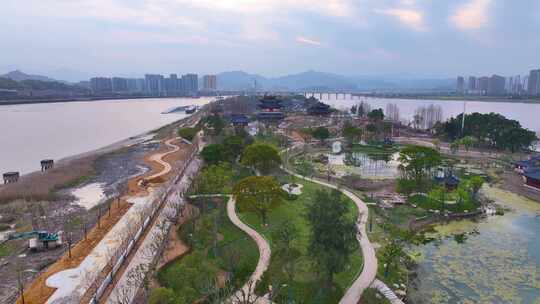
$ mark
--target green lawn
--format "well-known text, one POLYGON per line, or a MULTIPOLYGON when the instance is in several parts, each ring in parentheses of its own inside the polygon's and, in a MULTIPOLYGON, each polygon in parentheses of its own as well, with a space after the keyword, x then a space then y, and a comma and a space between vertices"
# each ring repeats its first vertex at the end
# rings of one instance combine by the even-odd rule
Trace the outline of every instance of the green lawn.
MULTIPOLYGON (((283 292, 303 303, 315 303, 322 301, 321 303, 337 303, 344 293, 361 270, 362 264, 361 254, 357 248, 350 257, 350 262, 346 270, 336 275, 335 280, 336 286, 335 290, 320 289, 321 284, 317 279, 313 260, 308 253, 310 230, 308 222, 305 216, 309 204, 313 201, 316 190, 328 188, 296 178, 295 182, 304 186, 303 192, 296 200, 283 202, 279 207, 269 213, 268 220, 268 226, 264 227, 260 219, 255 213, 245 212, 240 214, 240 218, 259 232, 268 240, 272 248, 276 247, 272 244, 272 232, 287 219, 293 222, 299 231, 299 237, 294 246, 302 253, 296 266, 294 283, 282 288, 283 292)), ((281 284, 288 283, 286 276, 283 272, 279 261, 273 258, 266 277, 269 284, 277 282, 281 284)), ((345 199, 350 207, 349 216, 356 219, 358 211, 352 200, 345 199)), ((258 290, 264 293, 264 286, 259 286, 258 290)))
POLYGON ((214 280, 219 272, 229 274, 235 287, 241 286, 248 278, 255 268, 259 258, 258 249, 255 242, 242 231, 232 224, 225 213, 225 201, 222 205, 210 206, 208 211, 200 217, 197 226, 197 230, 193 232, 191 222, 184 224, 178 232, 183 239, 192 238, 192 251, 185 256, 160 270, 158 274, 158 279, 161 285, 174 290, 177 295, 182 297, 187 303, 191 303, 205 295, 209 284, 215 284, 214 280), (214 231, 217 227, 217 251, 213 250, 214 231))
POLYGON ((8 244, 0 244, 0 258, 7 256, 11 253, 12 249, 8 244))
POLYGON ((457 195, 452 192, 447 194, 444 207, 440 201, 434 200, 427 196, 421 195, 414 195, 409 198, 409 203, 416 205, 420 208, 427 210, 438 210, 440 211, 444 209, 452 212, 456 212, 473 211, 477 209, 479 205, 471 199, 464 200, 463 202, 457 203, 457 195))

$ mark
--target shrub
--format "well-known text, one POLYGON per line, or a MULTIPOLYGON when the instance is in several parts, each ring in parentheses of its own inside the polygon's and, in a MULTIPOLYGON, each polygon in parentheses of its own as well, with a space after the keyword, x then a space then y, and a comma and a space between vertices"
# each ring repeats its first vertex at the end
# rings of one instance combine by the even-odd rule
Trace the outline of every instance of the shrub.
POLYGON ((180 128, 178 131, 178 135, 181 137, 190 141, 192 141, 195 136, 199 130, 197 129, 199 128, 190 128, 186 127, 188 128, 180 128))

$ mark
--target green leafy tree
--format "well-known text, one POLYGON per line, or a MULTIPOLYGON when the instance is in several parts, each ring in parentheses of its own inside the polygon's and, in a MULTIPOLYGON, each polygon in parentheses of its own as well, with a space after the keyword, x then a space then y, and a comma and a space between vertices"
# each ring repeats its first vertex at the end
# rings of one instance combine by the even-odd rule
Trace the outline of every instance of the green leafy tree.
POLYGON ((252 167, 259 171, 263 174, 267 174, 274 168, 278 167, 281 163, 281 158, 277 149, 270 145, 261 143, 257 143, 247 146, 240 162, 244 165, 252 167))
POLYGON ((233 161, 239 157, 242 153, 245 147, 245 144, 243 138, 239 136, 229 136, 224 139, 223 144, 231 161, 233 161))
POLYGON ((348 124, 344 126, 344 127, 342 134, 346 139, 349 145, 351 146, 355 143, 353 142, 359 141, 362 135, 362 129, 359 128, 351 125, 352 124, 348 124))
POLYGON ((209 115, 211 116, 207 116, 203 121, 203 124, 208 132, 214 135, 220 135, 226 125, 225 121, 218 115, 209 115))
POLYGON ((199 194, 217 194, 226 192, 225 188, 229 185, 232 179, 233 173, 230 163, 219 163, 221 164, 213 165, 209 166, 203 169, 197 177, 196 177, 194 182, 195 188, 199 194))
POLYGON ((450 145, 450 149, 452 153, 452 154, 456 154, 459 150, 460 146, 460 142, 457 140, 453 142, 450 145))
POLYGON ((322 142, 323 142, 330 137, 330 133, 328 129, 325 127, 319 127, 314 130, 313 131, 313 137, 317 139, 322 142))
POLYGON ((195 136, 199 130, 198 128, 193 128, 185 127, 187 128, 182 128, 178 129, 178 135, 183 138, 189 140, 187 141, 192 141, 195 136))
POLYGON ((291 282, 294 280, 295 268, 297 260, 299 259, 301 255, 300 251, 296 248, 293 243, 297 240, 299 236, 299 232, 297 228, 291 220, 285 220, 272 234, 272 239, 276 244, 277 249, 275 255, 277 259, 279 259, 282 269, 287 275, 289 281, 291 282))
POLYGON ((418 191, 422 189, 425 180, 431 177, 431 170, 441 164, 441 156, 439 152, 431 148, 419 146, 408 146, 401 151, 399 156, 400 168, 405 178, 414 180, 418 191))
POLYGON ((250 176, 239 181, 234 187, 233 192, 240 210, 255 212, 259 215, 264 225, 267 225, 267 217, 268 213, 282 202, 282 190, 279 183, 272 177, 268 176, 250 176))
POLYGON ((460 139, 460 143, 463 145, 467 152, 474 144, 475 142, 475 139, 471 136, 466 136, 460 139))
POLYGON ((355 247, 356 243, 355 235, 356 231, 354 220, 348 216, 349 209, 347 204, 343 200, 341 194, 336 190, 329 192, 321 190, 316 192, 313 203, 309 207, 307 214, 307 218, 311 227, 311 234, 309 248, 309 254, 313 257, 324 276, 324 280, 328 287, 332 284, 334 275, 339 272, 344 270, 349 261, 349 257, 355 247))
POLYGON ((228 161, 229 157, 228 152, 224 145, 220 144, 212 144, 205 146, 201 152, 201 155, 204 161, 208 164, 218 164, 219 162, 223 162, 228 161))
POLYGON ((357 105, 353 105, 351 108, 350 112, 352 113, 350 114, 356 115, 357 113, 358 108, 357 105))
POLYGON ((402 246, 400 242, 396 240, 392 240, 391 242, 382 249, 381 256, 385 264, 384 273, 384 277, 386 278, 388 276, 390 268, 395 265, 399 258, 400 257, 404 255, 404 252, 402 246))
POLYGON ((374 122, 379 122, 383 120, 384 120, 384 113, 382 109, 380 107, 379 109, 375 109, 370 112, 367 114, 368 118, 374 122))
POLYGON ((469 183, 473 197, 475 200, 477 194, 482 187, 484 183, 485 182, 483 177, 476 175, 474 175, 469 179, 469 183))

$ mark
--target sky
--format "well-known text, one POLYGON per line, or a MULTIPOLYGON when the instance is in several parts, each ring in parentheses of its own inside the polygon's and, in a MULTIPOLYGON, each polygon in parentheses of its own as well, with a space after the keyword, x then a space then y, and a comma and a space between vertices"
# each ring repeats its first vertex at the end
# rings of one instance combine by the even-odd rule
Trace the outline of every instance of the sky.
POLYGON ((224 71, 241 70, 271 77, 313 70, 352 76, 363 75, 400 75, 414 77, 454 77, 458 75, 498 74, 508 76, 528 73, 529 69, 540 68, 540 0, 532 0, 250 0, 2 0, 0 4, 0 73, 16 69, 74 81, 96 75, 111 76, 140 76, 145 73, 216 73, 224 71))

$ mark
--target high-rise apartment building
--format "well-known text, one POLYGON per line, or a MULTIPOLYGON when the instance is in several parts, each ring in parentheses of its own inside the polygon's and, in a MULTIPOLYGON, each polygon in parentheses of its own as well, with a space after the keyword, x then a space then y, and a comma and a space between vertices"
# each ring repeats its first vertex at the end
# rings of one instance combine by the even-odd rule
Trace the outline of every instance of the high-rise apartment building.
POLYGON ((145 88, 145 80, 143 79, 127 79, 127 82, 128 92, 133 93, 140 93, 144 92, 145 88))
POLYGON ((111 78, 101 77, 95 77, 90 79, 90 87, 92 92, 99 95, 104 94, 108 94, 112 93, 112 83, 111 78))
POLYGON ((489 77, 485 76, 478 78, 478 85, 477 87, 481 94, 487 94, 488 90, 489 82, 489 77))
POLYGON ((146 74, 145 77, 145 92, 150 95, 155 96, 159 96, 163 95, 164 91, 164 78, 162 75, 154 74, 146 74))
POLYGON ((529 95, 537 96, 540 95, 540 69, 536 69, 538 70, 531 70, 529 74, 528 80, 527 91, 529 95))
POLYGON ((465 90, 465 84, 464 77, 460 76, 458 76, 457 79, 457 88, 456 86, 457 91, 459 94, 463 94, 465 90))
POLYGON ((494 96, 503 95, 505 94, 505 84, 506 82, 504 77, 497 75, 492 75, 489 79, 488 83, 488 87, 487 94, 490 95, 494 96))
POLYGON ((475 76, 469 76, 468 81, 468 90, 470 91, 474 91, 478 88, 476 86, 477 78, 475 76))
POLYGON ((188 96, 197 96, 198 94, 198 75, 196 74, 186 74, 182 76, 182 85, 184 94, 188 96))
POLYGON ((203 90, 208 91, 213 91, 217 90, 217 79, 216 75, 204 75, 203 78, 203 90))
POLYGON ((128 91, 128 86, 127 79, 125 78, 117 77, 113 77, 112 80, 112 91, 116 93, 124 93, 128 91))

